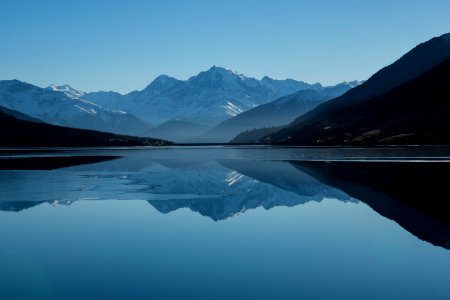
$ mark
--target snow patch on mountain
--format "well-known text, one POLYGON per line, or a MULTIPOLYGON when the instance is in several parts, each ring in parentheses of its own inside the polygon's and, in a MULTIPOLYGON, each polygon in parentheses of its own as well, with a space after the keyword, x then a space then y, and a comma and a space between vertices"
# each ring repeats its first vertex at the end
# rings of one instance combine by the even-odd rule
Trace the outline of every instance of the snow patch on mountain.
POLYGON ((52 84, 46 89, 57 92, 62 92, 68 96, 69 97, 75 99, 79 99, 83 97, 86 93, 73 88, 68 85, 57 86, 53 84, 52 84))
POLYGON ((225 109, 227 113, 230 117, 233 117, 243 112, 243 110, 242 108, 238 106, 233 104, 232 102, 228 101, 227 100, 227 104, 224 106, 220 106, 224 108, 226 108, 225 109))
POLYGON ((81 107, 80 106, 75 104, 74 107, 78 108, 81 111, 91 115, 94 116, 98 115, 97 111, 96 110, 92 108, 87 108, 89 109, 81 107))

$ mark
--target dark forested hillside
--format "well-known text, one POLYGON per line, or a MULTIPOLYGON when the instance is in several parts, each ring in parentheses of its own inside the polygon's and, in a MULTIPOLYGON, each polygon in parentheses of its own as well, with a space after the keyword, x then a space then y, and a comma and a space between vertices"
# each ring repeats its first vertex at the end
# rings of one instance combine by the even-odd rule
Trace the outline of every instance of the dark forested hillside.
POLYGON ((77 129, 52 125, 44 123, 33 122, 31 117, 26 118, 26 115, 3 108, 0 112, 0 146, 17 146, 40 147, 82 147, 105 146, 135 146, 158 145, 168 144, 168 142, 161 140, 149 138, 141 138, 107 133, 90 130, 77 129))
POLYGON ((278 144, 317 145, 368 144, 446 144, 450 142, 449 100, 448 87, 450 83, 450 61, 444 57, 450 57, 450 43, 447 37, 440 37, 418 46, 395 63, 377 73, 365 83, 342 96, 325 103, 312 111, 300 117, 288 126, 276 133, 264 137, 261 141, 278 144))

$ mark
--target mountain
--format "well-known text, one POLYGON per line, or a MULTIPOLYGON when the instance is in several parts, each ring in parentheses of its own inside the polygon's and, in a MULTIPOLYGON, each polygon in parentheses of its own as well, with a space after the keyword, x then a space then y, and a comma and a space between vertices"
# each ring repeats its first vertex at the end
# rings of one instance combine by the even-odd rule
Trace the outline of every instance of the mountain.
MULTIPOLYGON (((328 129, 318 132, 306 133, 310 136, 292 134, 289 142, 297 143, 306 138, 312 138, 313 134, 317 144, 326 145, 352 145, 359 144, 363 145, 420 144, 450 144, 450 101, 448 87, 450 83, 450 58, 442 63, 415 79, 405 83, 380 96, 344 109, 337 110, 327 115, 328 129)), ((280 132, 288 130, 284 129, 280 132)))
POLYGON ((99 92, 85 95, 86 99, 108 108, 126 111, 136 115, 144 120, 156 123, 162 123, 172 120, 192 122, 210 126, 215 125, 222 121, 261 104, 266 103, 282 96, 290 94, 302 89, 309 89, 313 87, 319 89, 323 87, 319 84, 311 85, 303 82, 292 80, 275 80, 265 77, 262 81, 247 77, 234 71, 219 67, 213 67, 192 77, 185 81, 180 80, 164 75, 159 76, 142 91, 136 91, 120 96, 116 94, 99 92))
POLYGON ((5 80, 0 82, 0 106, 15 110, 41 120, 50 124, 58 125, 77 128, 92 129, 103 131, 118 133, 124 133, 138 135, 151 127, 149 124, 126 112, 105 109, 98 105, 84 99, 85 93, 76 90, 67 85, 63 86, 59 86, 52 85, 45 89, 23 82, 16 80, 5 80))
POLYGON ((260 142, 264 137, 277 132, 286 127, 287 126, 277 126, 273 127, 266 127, 249 130, 244 131, 235 136, 230 142, 232 144, 258 144, 262 143, 260 142))
POLYGON ((185 121, 170 120, 146 132, 145 135, 151 137, 169 140, 179 143, 187 142, 190 139, 200 135, 207 131, 209 127, 203 125, 185 121))
POLYGON ((292 79, 280 80, 273 79, 267 76, 265 76, 261 79, 260 83, 269 89, 272 93, 277 94, 283 94, 288 91, 292 91, 289 93, 293 93, 300 90, 310 90, 308 89, 319 91, 323 89, 322 85, 318 83, 313 84, 309 84, 301 81, 297 81, 292 79))
POLYGON ((0 106, 0 112, 2 112, 15 118, 19 120, 28 121, 38 123, 45 123, 40 120, 29 116, 20 112, 13 110, 0 106))
MULTIPOLYGON (((315 89, 302 90, 293 94, 282 97, 276 100, 256 107, 222 122, 204 134, 204 135, 192 140, 199 142, 205 141, 212 142, 229 142, 242 132, 246 132, 257 129, 268 128, 270 132, 264 131, 268 134, 274 132, 272 128, 286 125, 293 121, 296 117, 309 111, 318 105, 344 93, 360 84, 358 81, 348 82, 344 82, 335 86, 323 87, 314 86, 315 89)), ((241 135, 237 142, 243 143, 247 142, 241 135)), ((256 139, 256 136, 252 136, 251 141, 257 140, 263 136, 256 139)), ((253 132, 257 135, 260 134, 261 130, 253 132)))
POLYGON ((285 125, 293 121, 297 116, 310 110, 322 103, 332 98, 321 92, 313 90, 302 90, 291 95, 283 97, 272 102, 258 106, 222 122, 201 136, 193 140, 195 141, 222 142, 228 142, 240 133, 244 131, 259 128, 285 125))
POLYGON ((168 142, 156 139, 118 135, 90 130, 77 129, 41 123, 34 122, 17 117, 17 115, 24 116, 19 112, 8 113, 3 108, 0 112, 0 146, 53 147, 82 147, 105 146, 137 146, 160 145, 168 144, 168 142))
POLYGON ((364 83, 366 81, 352 81, 348 82, 344 81, 344 82, 338 84, 334 86, 327 86, 322 89, 321 92, 326 95, 332 97, 330 98, 335 98, 340 96, 344 94, 350 90, 364 83))
POLYGON ((122 101, 126 101, 126 97, 123 95, 117 92, 111 91, 100 91, 96 92, 93 92, 87 93, 83 95, 84 99, 86 99, 102 107, 119 107, 124 104, 119 103, 122 101))
POLYGON ((75 89, 69 86, 70 85, 57 86, 53 84, 46 88, 51 91, 59 92, 63 92, 64 93, 68 96, 74 99, 78 98, 82 98, 86 93, 75 89))
POLYGON ((125 95, 109 92, 87 93, 84 98, 97 104, 111 109, 127 111, 139 117, 144 120, 159 124, 169 121, 185 121, 212 127, 223 121, 255 107, 301 90, 311 89, 319 91, 327 89, 319 84, 311 84, 290 79, 284 80, 275 80, 265 76, 262 80, 248 77, 231 70, 215 66, 186 80, 180 80, 164 75, 159 76, 142 91, 134 91, 125 95))
MULTIPOLYGON (((368 113, 369 106, 350 109, 357 105, 362 105, 366 102, 377 97, 386 99, 394 95, 382 96, 391 90, 414 79, 437 66, 450 57, 450 34, 442 35, 419 45, 391 65, 380 70, 364 83, 341 96, 324 103, 293 121, 290 125, 276 133, 263 138, 263 142, 305 145, 325 145, 347 143, 361 143, 359 136, 363 140, 368 141, 368 137, 375 135, 371 143, 378 143, 377 140, 384 144, 407 142, 407 139, 400 139, 389 140, 389 136, 394 136, 396 131, 399 135, 408 134, 415 134, 407 127, 403 128, 399 127, 403 121, 411 125, 413 120, 420 121, 432 120, 431 111, 435 105, 435 101, 441 102, 435 90, 429 89, 426 94, 426 87, 421 88, 421 95, 427 98, 419 99, 404 89, 398 91, 393 103, 383 107, 380 105, 377 109, 378 115, 371 114, 374 118, 370 126, 385 130, 382 134, 377 131, 363 130, 355 137, 356 132, 349 132, 350 136, 346 139, 334 137, 335 133, 343 134, 347 133, 346 126, 350 126, 351 130, 357 130, 357 124, 362 124, 358 113, 368 113), (401 102, 410 113, 423 114, 416 109, 425 109, 431 114, 419 118, 413 115, 400 114, 399 106, 401 102), (410 105, 405 97, 415 97, 410 100, 415 103, 408 109, 410 105), (424 99, 430 99, 432 103, 428 106, 424 99), (409 121, 401 120, 395 118, 409 118, 409 121), (396 124, 391 126, 385 122, 392 122, 396 124), (396 109, 396 113, 391 113, 390 109, 396 109), (388 139, 381 142, 381 136, 388 139), (345 121, 342 123, 334 123, 339 120, 345 121), (393 130, 390 134, 389 127, 393 130), (375 119, 379 119, 377 125, 375 119)), ((421 123, 425 128, 419 135, 425 134, 425 131, 432 131, 437 125, 435 121, 433 124, 421 123)), ((417 141, 428 141, 432 143, 440 143, 441 141, 430 138, 426 139, 416 138, 417 141)), ((448 81, 441 78, 434 78, 442 84, 448 85, 448 81)), ((429 79, 422 79, 422 82, 417 80, 414 84, 423 84, 429 79)), ((439 76, 438 72, 446 72, 442 70, 428 76, 439 76)), ((444 92, 443 87, 432 86, 444 92)), ((433 84, 430 82, 425 84, 430 88, 433 84)), ((444 112, 440 112, 440 117, 445 117, 444 112)), ((377 105, 372 101, 371 108, 377 105)), ((441 134, 442 128, 437 128, 441 134)))

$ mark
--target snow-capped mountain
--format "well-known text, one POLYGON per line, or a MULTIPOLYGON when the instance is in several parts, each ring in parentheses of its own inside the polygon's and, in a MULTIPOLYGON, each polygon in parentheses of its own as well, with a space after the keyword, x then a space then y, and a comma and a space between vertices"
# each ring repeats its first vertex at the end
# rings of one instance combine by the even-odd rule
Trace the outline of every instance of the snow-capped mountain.
POLYGON ((312 89, 318 91, 327 89, 320 84, 310 84, 290 79, 284 80, 275 80, 265 76, 262 80, 248 77, 231 70, 214 66, 212 68, 184 81, 164 75, 158 77, 142 91, 135 91, 125 95, 109 92, 87 93, 84 98, 107 108, 127 111, 145 120, 159 124, 172 120, 186 121, 211 126, 215 125, 223 121, 255 107, 301 90, 312 89))
POLYGON ((69 86, 70 85, 57 86, 53 84, 51 84, 47 89, 52 91, 61 92, 65 93, 65 94, 73 99, 82 98, 86 93, 75 89, 69 86))
MULTIPOLYGON (((261 105, 302 90, 312 90, 325 93, 333 98, 354 83, 344 83, 331 87, 324 87, 320 84, 311 84, 290 79, 284 80, 275 80, 266 76, 261 80, 245 76, 229 69, 214 66, 186 80, 180 80, 164 75, 159 76, 144 89, 123 95, 112 91, 87 93, 73 88, 68 85, 51 85, 45 89, 15 80, 0 81, 0 105, 56 125, 134 135, 150 135, 151 124, 159 125, 169 122, 186 122, 200 127, 204 127, 204 131, 220 123, 261 105)), ((188 134, 189 129, 171 126, 173 132, 165 133, 163 138, 180 141, 185 140, 193 136, 188 134)))
POLYGON ((100 106, 82 98, 86 94, 74 89, 67 85, 63 86, 58 86, 52 85, 45 89, 23 82, 16 80, 5 80, 0 82, 0 106, 19 111, 30 116, 51 124, 77 128, 90 129, 117 133, 137 135, 149 129, 151 125, 124 111, 105 109, 100 106))
POLYGON ((258 80, 245 77, 227 69, 215 67, 190 78, 189 80, 183 81, 164 75, 158 77, 142 91, 136 91, 125 95, 121 98, 113 97, 110 102, 105 101, 104 94, 88 94, 85 98, 112 109, 118 109, 130 112, 145 120, 152 120, 157 123, 162 123, 172 120, 188 121, 212 126, 219 122, 249 109, 276 98, 275 94, 260 84, 258 80), (99 99, 101 95, 104 99, 99 99))

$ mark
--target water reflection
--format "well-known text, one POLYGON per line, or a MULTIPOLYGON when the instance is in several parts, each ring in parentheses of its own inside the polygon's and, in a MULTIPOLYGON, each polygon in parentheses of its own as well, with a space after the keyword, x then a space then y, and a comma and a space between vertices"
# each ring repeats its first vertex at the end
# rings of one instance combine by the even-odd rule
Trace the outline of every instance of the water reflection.
POLYGON ((187 208, 215 221, 224 220, 259 207, 269 209, 279 206, 291 207, 313 201, 319 202, 328 197, 342 201, 363 201, 380 214, 395 221, 414 235, 435 245, 450 249, 450 225, 444 209, 445 179, 450 170, 450 163, 362 162, 336 161, 332 162, 314 161, 298 161, 255 160, 241 155, 205 159, 198 155, 164 157, 142 153, 122 153, 123 157, 113 156, 103 157, 99 156, 67 158, 53 157, 12 161, 7 169, 32 169, 28 171, 10 170, 0 172, 0 210, 17 212, 43 203, 68 205, 80 200, 107 200, 111 199, 126 200, 134 199, 145 200, 161 213, 169 213, 182 208, 187 208), (50 172, 43 169, 55 169, 50 172))
POLYGON ((403 162, 323 162, 314 161, 304 162, 291 162, 296 168, 313 176, 322 182, 335 187, 362 201, 367 204, 380 214, 395 221, 404 228, 420 238, 450 250, 450 221, 446 207, 446 192, 447 177, 450 171, 450 162, 419 162, 415 163, 403 162))
POLYGON ((2 184, 0 188, 2 199, 0 209, 14 211, 18 211, 44 203, 69 205, 78 200, 107 200, 111 199, 126 200, 146 200, 160 212, 167 213, 182 208, 188 208, 216 221, 223 220, 248 210, 262 206, 267 209, 277 206, 293 206, 312 201, 321 201, 325 198, 334 198, 343 201, 354 201, 351 197, 339 190, 321 183, 312 177, 298 170, 290 162, 276 161, 260 161, 223 159, 219 160, 205 160, 173 158, 138 158, 131 156, 105 162, 50 171, 8 171, 0 173, 2 184))
POLYGON ((79 155, 77 156, 55 156, 33 157, 14 157, 0 160, 0 170, 51 170, 74 166, 95 163, 112 160, 118 158, 117 156, 87 156, 79 155))
POLYGON ((286 206, 291 207, 313 201, 319 202, 326 198, 332 198, 344 201, 353 200, 347 194, 321 183, 312 177, 298 170, 288 162, 237 160, 226 160, 212 161, 195 164, 187 164, 185 160, 167 162, 159 160, 160 165, 167 167, 159 173, 150 172, 146 174, 145 179, 137 180, 132 176, 135 184, 145 185, 149 182, 154 183, 146 190, 151 193, 168 194, 175 192, 179 195, 190 195, 186 197, 179 197, 171 199, 156 199, 147 201, 160 212, 167 213, 182 208, 188 208, 216 221, 225 219, 258 207, 269 209, 279 206, 286 206))

